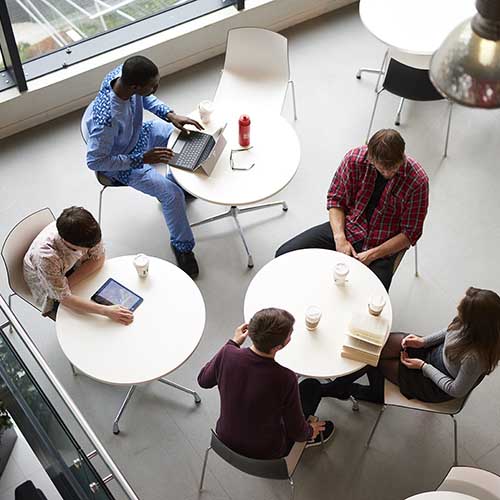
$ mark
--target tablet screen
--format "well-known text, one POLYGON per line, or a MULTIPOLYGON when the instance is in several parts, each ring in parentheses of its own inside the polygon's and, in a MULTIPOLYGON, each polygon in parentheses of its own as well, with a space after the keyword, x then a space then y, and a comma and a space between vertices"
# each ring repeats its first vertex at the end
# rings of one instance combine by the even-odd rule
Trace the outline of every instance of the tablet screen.
POLYGON ((97 303, 105 305, 120 305, 132 311, 133 311, 143 302, 142 298, 118 282, 111 278, 109 278, 103 285, 91 298, 91 299, 97 303))

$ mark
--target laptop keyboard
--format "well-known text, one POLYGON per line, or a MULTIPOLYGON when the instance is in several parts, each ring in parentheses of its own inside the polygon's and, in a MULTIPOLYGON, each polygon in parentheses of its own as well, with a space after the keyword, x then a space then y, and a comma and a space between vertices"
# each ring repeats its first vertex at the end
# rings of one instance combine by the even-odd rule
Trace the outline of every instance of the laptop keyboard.
POLYGON ((189 141, 178 155, 177 158, 177 163, 184 165, 192 169, 196 168, 199 164, 204 161, 210 152, 210 148, 206 147, 211 137, 205 134, 191 132, 189 135, 189 141), (202 155, 205 148, 206 148, 207 149, 206 154, 202 155))

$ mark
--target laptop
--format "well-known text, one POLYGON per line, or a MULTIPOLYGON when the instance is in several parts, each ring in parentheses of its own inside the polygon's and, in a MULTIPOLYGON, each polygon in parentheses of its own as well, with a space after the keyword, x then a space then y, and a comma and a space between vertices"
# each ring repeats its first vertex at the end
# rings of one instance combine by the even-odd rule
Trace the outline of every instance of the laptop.
POLYGON ((194 172, 200 169, 207 175, 211 174, 226 145, 226 141, 223 135, 226 125, 220 128, 212 135, 197 131, 181 131, 172 148, 174 154, 173 158, 169 161, 169 165, 179 168, 194 172))

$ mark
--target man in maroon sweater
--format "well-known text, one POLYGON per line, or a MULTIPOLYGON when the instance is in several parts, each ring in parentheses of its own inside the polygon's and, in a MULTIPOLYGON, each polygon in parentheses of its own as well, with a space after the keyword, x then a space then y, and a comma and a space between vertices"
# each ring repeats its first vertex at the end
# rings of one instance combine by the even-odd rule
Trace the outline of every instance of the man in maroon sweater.
POLYGON ((279 309, 269 308, 257 312, 248 324, 243 324, 235 330, 234 337, 223 346, 211 361, 207 363, 198 376, 198 384, 205 389, 218 386, 221 402, 221 413, 216 428, 217 436, 231 449, 250 458, 266 459, 279 458, 287 455, 294 442, 309 441, 309 445, 319 444, 329 439, 334 431, 333 421, 309 421, 305 419, 314 415, 321 398, 321 386, 318 380, 309 379, 299 385, 295 373, 277 363, 274 359, 277 352, 289 343, 293 329, 294 319, 289 312, 279 309), (249 348, 240 348, 248 335, 254 344, 249 348))

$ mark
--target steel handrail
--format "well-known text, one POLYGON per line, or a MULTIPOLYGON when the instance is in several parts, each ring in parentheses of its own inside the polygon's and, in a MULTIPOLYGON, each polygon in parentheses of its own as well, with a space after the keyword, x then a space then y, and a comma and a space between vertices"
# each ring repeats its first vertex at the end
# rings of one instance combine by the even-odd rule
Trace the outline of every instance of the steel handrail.
POLYGON ((8 306, 3 296, 0 293, 0 309, 7 319, 11 326, 13 326, 22 341, 48 379, 95 449, 113 476, 117 483, 130 500, 141 500, 136 494, 99 440, 74 402, 56 377, 35 345, 17 318, 8 306))

